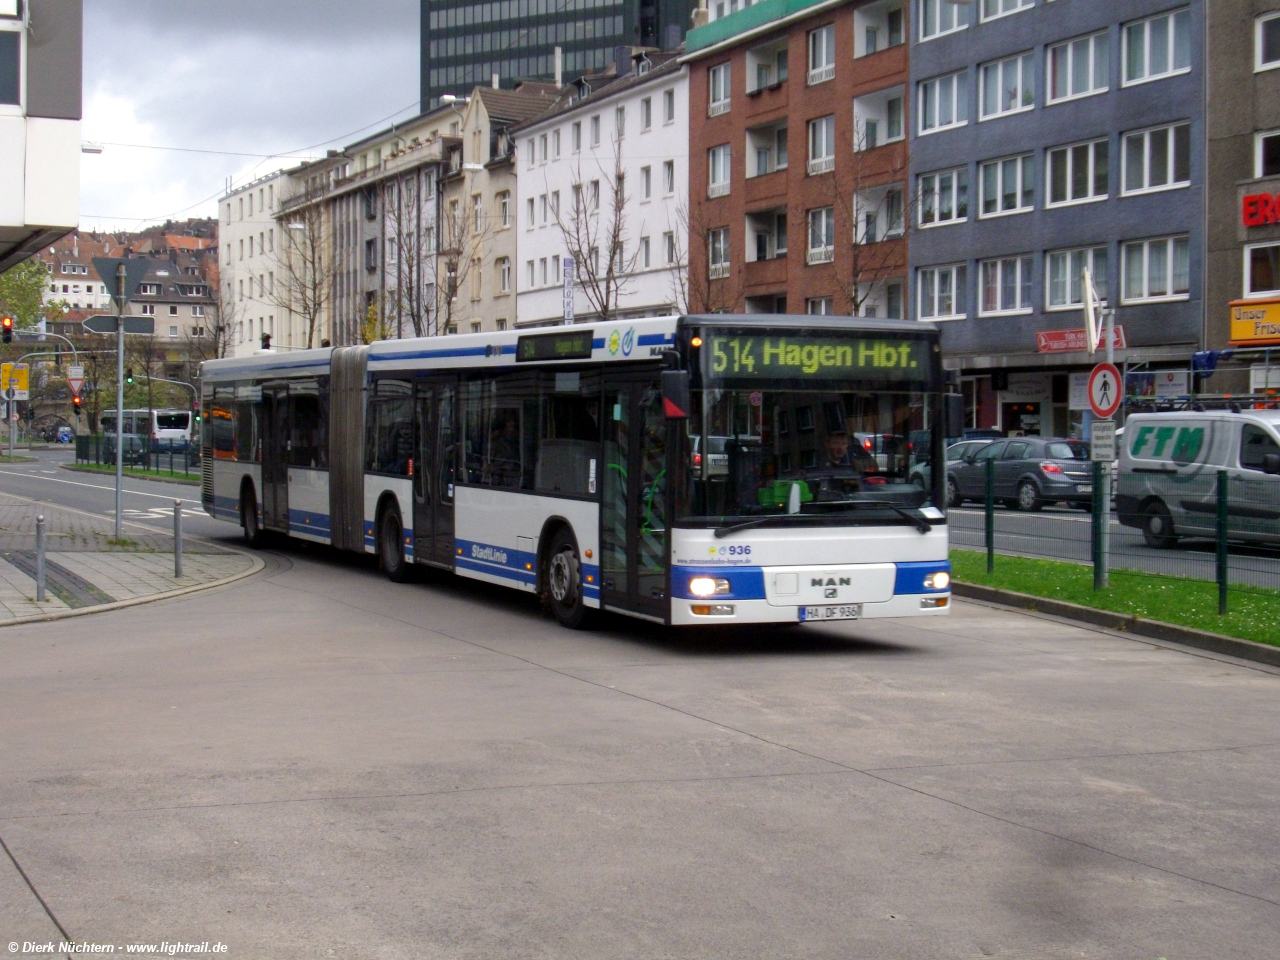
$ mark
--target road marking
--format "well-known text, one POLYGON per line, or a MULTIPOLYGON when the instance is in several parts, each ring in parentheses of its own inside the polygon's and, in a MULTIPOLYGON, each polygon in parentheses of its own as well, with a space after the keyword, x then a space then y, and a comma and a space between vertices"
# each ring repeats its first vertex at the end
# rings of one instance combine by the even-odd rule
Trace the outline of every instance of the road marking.
MULTIPOLYGON (((53 477, 50 482, 56 482, 89 488, 114 492, 116 487, 90 484, 53 477)), ((171 501, 176 498, 166 495, 159 495, 134 491, 122 487, 122 493, 132 495, 167 500, 171 501)), ((10 475, 30 479, 41 479, 31 474, 10 471, 0 471, 0 475, 10 475)))

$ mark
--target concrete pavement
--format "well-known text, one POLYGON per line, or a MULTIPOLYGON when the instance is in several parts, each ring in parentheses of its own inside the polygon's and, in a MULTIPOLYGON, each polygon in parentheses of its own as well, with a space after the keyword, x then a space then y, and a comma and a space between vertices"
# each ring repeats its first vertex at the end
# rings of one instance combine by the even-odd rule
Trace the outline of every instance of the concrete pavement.
MULTIPOLYGON (((173 535, 128 523, 122 541, 114 541, 114 520, 46 503, 39 503, 9 494, 0 494, 0 626, 19 620, 83 612, 120 602, 136 601, 219 582, 252 571, 259 562, 250 555, 195 538, 185 539, 183 577, 174 578, 173 535), (38 516, 45 516, 47 601, 36 603, 36 524, 38 516)), ((183 514, 201 514, 197 505, 188 503, 183 514)))
POLYGON ((1280 933, 1280 800, 1280 676, 1272 669, 961 602, 950 618, 689 634, 617 619, 581 634, 558 629, 523 595, 443 577, 425 584, 391 585, 363 560, 302 547, 271 552, 265 574, 184 598, 79 619, 0 630, 0 834, 49 910, 0 858, 0 940, 46 939, 56 920, 77 941, 224 941, 232 958, 833 958, 1134 958, 1270 960, 1280 933))

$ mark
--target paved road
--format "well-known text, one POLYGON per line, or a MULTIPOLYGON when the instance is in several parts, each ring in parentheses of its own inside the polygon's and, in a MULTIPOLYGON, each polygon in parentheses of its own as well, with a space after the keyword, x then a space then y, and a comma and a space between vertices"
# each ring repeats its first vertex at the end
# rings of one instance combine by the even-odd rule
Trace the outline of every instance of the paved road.
POLYGON ((0 631, 0 834, 49 911, 0 854, 0 941, 56 938, 51 913, 72 938, 101 942, 224 941, 233 960, 312 958, 831 958, 1136 958, 1270 960, 1280 933, 1280 676, 1278 672, 962 602, 950 618, 686 635, 623 620, 574 634, 543 618, 529 597, 452 579, 393 586, 362 561, 302 547, 271 552, 268 572, 224 589, 94 617, 0 631))

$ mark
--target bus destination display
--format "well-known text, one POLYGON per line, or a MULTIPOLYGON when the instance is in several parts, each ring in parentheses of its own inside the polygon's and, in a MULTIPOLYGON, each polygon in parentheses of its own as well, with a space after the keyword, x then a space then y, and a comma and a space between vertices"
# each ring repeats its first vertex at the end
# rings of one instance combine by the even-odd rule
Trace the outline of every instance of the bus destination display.
POLYGON ((709 373, 716 378, 751 379, 844 379, 852 377, 917 380, 927 379, 930 366, 925 340, 878 337, 824 337, 801 335, 764 335, 711 332, 707 334, 705 348, 709 373))
POLYGON ((592 355, 592 331, 588 329, 562 333, 522 336, 517 339, 516 362, 590 359, 592 355))

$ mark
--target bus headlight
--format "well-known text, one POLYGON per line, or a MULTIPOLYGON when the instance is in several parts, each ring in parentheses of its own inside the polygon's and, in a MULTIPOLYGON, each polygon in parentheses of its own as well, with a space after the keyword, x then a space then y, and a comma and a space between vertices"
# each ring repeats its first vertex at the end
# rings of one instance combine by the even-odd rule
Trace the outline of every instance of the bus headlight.
POLYGON ((709 597, 720 594, 730 594, 730 585, 728 580, 720 578, 702 577, 693 577, 689 583, 689 592, 695 597, 709 597))
POLYGON ((923 581, 923 585, 928 589, 944 590, 949 587, 951 580, 950 574, 946 571, 937 571, 926 576, 923 581))

